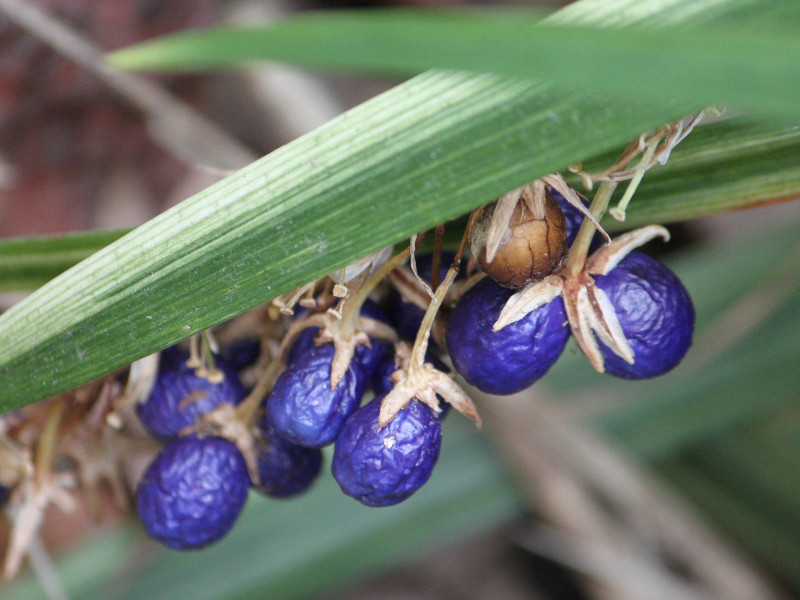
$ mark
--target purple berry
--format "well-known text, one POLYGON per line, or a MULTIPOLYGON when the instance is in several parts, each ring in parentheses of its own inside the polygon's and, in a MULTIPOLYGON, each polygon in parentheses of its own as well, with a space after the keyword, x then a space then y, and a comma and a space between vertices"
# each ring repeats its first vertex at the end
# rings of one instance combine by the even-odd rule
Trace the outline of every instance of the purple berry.
POLYGON ((137 489, 137 507, 140 518, 148 534, 171 548, 180 549, 199 548, 219 539, 230 530, 245 504, 250 481, 245 461, 239 450, 233 443, 218 437, 201 438, 190 436, 169 442, 148 468, 137 489))
POLYGON ((277 380, 273 390, 267 401, 265 422, 281 437, 297 445, 314 448, 324 446, 334 441, 344 425, 345 421, 359 405, 368 380, 364 375, 358 362, 353 360, 335 389, 331 390, 330 377, 334 348, 332 343, 310 349, 290 364, 277 380))
POLYGON ((441 426, 435 414, 428 406, 413 399, 387 426, 378 431, 378 418, 382 397, 373 400, 357 411, 349 418, 335 446, 331 472, 344 493, 355 498, 365 505, 377 507, 394 505, 408 498, 428 480, 437 461, 441 445, 441 426))
POLYGON ((257 458, 259 477, 259 483, 254 485, 255 489, 261 493, 272 497, 283 498, 294 496, 303 492, 309 487, 320 473, 322 458, 322 454, 319 449, 302 447, 291 443, 279 437, 262 418, 261 429, 263 436, 257 448, 257 458))
POLYGON ((629 364, 612 352, 600 342, 600 346, 605 358, 605 368, 608 373, 626 379, 638 379, 654 377, 672 369, 681 361, 691 345, 695 319, 694 308, 688 293, 675 274, 657 260, 636 251, 627 255, 609 274, 595 276, 596 285, 606 293, 616 312, 623 331, 634 352, 634 364, 629 364))
POLYGON ((565 347, 569 332, 562 299, 558 297, 528 314, 522 319, 495 332, 492 327, 513 290, 499 286, 488 277, 479 282, 464 295, 450 316, 446 332, 448 349, 455 368, 470 384, 487 393, 498 394, 511 394, 527 388, 544 375, 556 361, 565 347))
POLYGON ((217 357, 214 365, 224 373, 224 381, 215 384, 205 378, 196 376, 194 369, 186 366, 186 354, 169 351, 161 360, 158 374, 151 392, 146 401, 137 406, 137 413, 143 425, 155 437, 163 441, 167 441, 176 437, 183 428, 193 425, 197 417, 208 413, 223 403, 238 404, 245 398, 246 392, 233 368, 217 357))
POLYGON ((252 365, 257 361, 261 351, 261 345, 260 340, 253 338, 241 338, 228 345, 221 348, 219 357, 234 370, 238 372, 243 370, 252 365))

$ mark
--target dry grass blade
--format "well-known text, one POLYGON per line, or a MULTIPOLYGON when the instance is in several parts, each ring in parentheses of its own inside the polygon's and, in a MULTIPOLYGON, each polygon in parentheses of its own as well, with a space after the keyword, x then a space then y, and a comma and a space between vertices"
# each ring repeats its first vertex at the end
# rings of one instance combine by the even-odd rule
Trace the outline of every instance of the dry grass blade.
POLYGON ((111 69, 105 64, 102 52, 77 32, 36 6, 21 0, 0 0, 0 10, 13 21, 66 57, 72 60, 104 82, 142 112, 148 120, 153 138, 169 152, 192 166, 199 165, 225 170, 241 168, 257 158, 252 152, 193 109, 144 77, 111 69))
POLYGON ((532 506, 559 531, 557 545, 551 547, 551 555, 564 551, 567 562, 596 578, 608 560, 629 566, 616 572, 621 578, 614 583, 606 571, 604 584, 612 586, 615 598, 627 597, 630 576, 657 572, 665 585, 659 598, 687 597, 670 595, 676 589, 691 590, 701 595, 691 596, 746 600, 774 600, 783 597, 762 574, 716 535, 682 500, 635 466, 607 441, 570 421, 542 399, 526 393, 496 401, 484 396, 484 409, 490 429, 501 433, 497 438, 526 491, 532 506), (676 563, 686 568, 695 586, 691 589, 670 566, 676 563))

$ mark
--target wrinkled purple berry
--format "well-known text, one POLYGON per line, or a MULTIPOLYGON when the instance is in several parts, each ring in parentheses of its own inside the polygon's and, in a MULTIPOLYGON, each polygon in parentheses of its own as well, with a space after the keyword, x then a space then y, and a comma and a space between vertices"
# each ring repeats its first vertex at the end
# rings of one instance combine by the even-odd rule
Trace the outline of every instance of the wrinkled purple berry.
POLYGON ((506 302, 515 291, 501 286, 486 278, 479 282, 464 295, 450 316, 446 332, 448 349, 455 368, 470 384, 487 393, 498 394, 511 394, 527 388, 544 375, 556 361, 564 349, 570 331, 568 327, 562 299, 558 297, 528 314, 522 319, 495 332, 492 327, 506 302))
POLYGON ((240 381, 236 372, 223 360, 216 356, 215 366, 223 372, 224 380, 216 385, 205 378, 196 376, 194 370, 186 365, 187 355, 170 351, 160 362, 159 371, 150 394, 146 401, 137 406, 137 413, 143 425, 155 437, 163 441, 167 441, 176 437, 183 428, 194 424, 197 417, 209 413, 222 403, 238 404, 245 398, 246 392, 240 381))
POLYGON ((382 397, 377 397, 350 416, 335 446, 331 472, 344 493, 355 498, 365 505, 377 507, 394 505, 408 498, 428 480, 437 461, 441 445, 441 426, 433 411, 427 406, 413 399, 387 426, 378 431, 378 418, 382 397))
POLYGON ((199 548, 219 539, 230 530, 245 504, 250 481, 245 461, 241 453, 233 443, 218 437, 201 438, 189 436, 168 443, 147 469, 137 489, 137 510, 148 534, 171 548, 180 549, 199 548))
POLYGON ((687 291, 672 271, 655 259, 637 252, 629 253, 609 274, 595 276, 596 285, 606 293, 617 314, 623 331, 634 352, 634 364, 629 364, 615 354, 600 342, 600 346, 605 358, 605 368, 608 373, 626 379, 637 379, 653 377, 669 371, 679 363, 691 345, 695 319, 694 307, 687 291))
POLYGON ((334 348, 332 343, 310 349, 289 365, 278 378, 266 405, 266 422, 281 437, 298 445, 315 448, 324 446, 334 441, 343 427, 345 421, 358 406, 369 380, 363 374, 359 363, 353 360, 335 389, 331 390, 330 377, 334 348))
POLYGON ((253 486, 258 492, 272 497, 283 498, 294 496, 303 492, 310 486, 319 474, 321 469, 322 454, 319 449, 302 447, 291 443, 279 437, 262 418, 261 425, 262 437, 257 447, 257 458, 259 482, 253 486))
POLYGON ((261 344, 259 339, 245 337, 237 340, 228 345, 222 347, 218 356, 233 369, 238 372, 254 364, 257 360, 261 351, 261 344))

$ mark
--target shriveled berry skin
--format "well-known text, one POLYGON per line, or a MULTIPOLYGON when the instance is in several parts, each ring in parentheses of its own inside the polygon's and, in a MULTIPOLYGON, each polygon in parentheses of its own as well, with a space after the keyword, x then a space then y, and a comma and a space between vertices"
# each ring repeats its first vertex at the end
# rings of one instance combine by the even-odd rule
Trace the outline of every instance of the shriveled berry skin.
POLYGON ((280 438, 263 418, 261 424, 262 438, 257 448, 257 461, 259 481, 253 485, 256 490, 265 495, 277 498, 285 498, 297 495, 305 491, 310 486, 320 473, 322 460, 322 454, 319 449, 302 447, 280 438))
POLYGON ((209 412, 223 403, 238 404, 245 398, 246 392, 235 370, 217 356, 214 365, 224 373, 224 380, 217 384, 195 375, 194 369, 186 366, 186 354, 169 352, 160 362, 159 371, 152 390, 146 401, 137 406, 137 413, 143 425, 153 436, 163 441, 167 441, 178 436, 180 430, 195 423, 196 418, 209 412))
POLYGON ((189 436, 168 443, 147 469, 137 489, 137 511, 148 534, 171 548, 188 549, 200 548, 219 539, 231 529, 246 501, 250 481, 245 461, 241 453, 233 443, 218 437, 200 438, 189 436))
POLYGON ((522 319, 495 332, 492 327, 506 302, 515 291, 502 287, 487 278, 480 281, 464 295, 451 315, 446 332, 448 349, 455 368, 470 384, 487 393, 498 394, 511 394, 527 388, 544 375, 560 356, 570 335, 562 299, 558 297, 528 314, 522 319))
MULTIPOLYGON (((360 345, 356 347, 354 358, 360 365, 361 369, 367 377, 371 377, 379 362, 390 348, 390 344, 370 337, 370 345, 360 345)), ((319 327, 309 327, 301 333, 289 352, 287 359, 288 364, 294 362, 303 354, 315 346, 314 339, 319 332, 319 327)), ((359 313, 363 316, 386 323, 389 322, 385 314, 377 304, 370 300, 366 300, 359 313)))
POLYGON ((427 406, 414 399, 386 426, 378 431, 378 419, 382 397, 377 397, 354 413, 348 420, 335 446, 331 472, 344 493, 368 506, 377 507, 394 505, 408 498, 428 481, 438 458, 441 446, 441 426, 433 411, 427 406))
POLYGON ((280 375, 266 404, 266 422, 281 437, 300 446, 315 448, 329 444, 337 438, 346 420, 358 406, 369 380, 364 375, 358 362, 353 360, 334 390, 331 390, 330 377, 334 348, 332 343, 310 349, 303 354, 280 375))
POLYGON ((637 252, 631 252, 609 274, 595 276, 595 284, 605 292, 615 309, 623 331, 634 352, 634 365, 628 364, 600 343, 605 359, 605 368, 608 373, 626 379, 638 379, 654 377, 672 369, 681 361, 691 345, 695 320, 695 312, 690 296, 678 278, 665 266, 655 259, 637 252))

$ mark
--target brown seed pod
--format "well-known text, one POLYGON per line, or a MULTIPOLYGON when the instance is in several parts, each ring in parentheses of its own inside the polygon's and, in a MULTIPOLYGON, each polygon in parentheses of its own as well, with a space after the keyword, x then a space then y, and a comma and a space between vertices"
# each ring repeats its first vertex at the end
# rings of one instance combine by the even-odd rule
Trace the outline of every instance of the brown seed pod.
POLYGON ((566 224, 564 216, 550 192, 545 192, 543 206, 539 205, 541 215, 535 215, 528 202, 518 201, 506 226, 493 260, 487 260, 486 246, 490 228, 503 225, 493 218, 498 203, 488 204, 477 211, 469 232, 472 253, 481 269, 502 286, 519 289, 529 283, 543 278, 559 267, 567 251, 565 239, 566 224))

